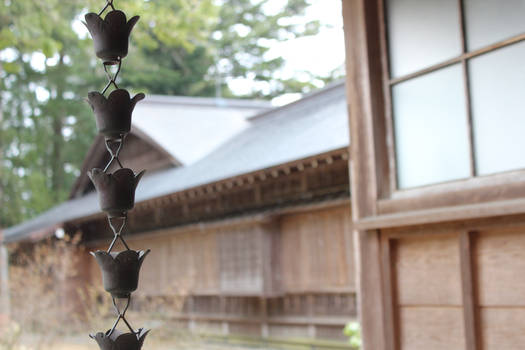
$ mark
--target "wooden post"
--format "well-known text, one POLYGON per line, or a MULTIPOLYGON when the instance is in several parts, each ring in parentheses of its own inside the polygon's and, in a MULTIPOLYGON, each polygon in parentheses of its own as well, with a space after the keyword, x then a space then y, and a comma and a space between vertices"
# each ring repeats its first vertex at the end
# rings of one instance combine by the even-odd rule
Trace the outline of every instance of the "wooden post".
POLYGON ((467 231, 460 232, 460 261, 461 269, 462 289, 463 307, 465 328, 466 348, 468 350, 475 350, 479 349, 478 338, 479 340, 476 320, 477 318, 473 278, 471 240, 471 234, 467 231))
MULTIPOLYGON (((312 294, 308 294, 307 297, 307 304, 308 310, 307 312, 309 320, 313 320, 314 314, 314 295, 312 294)), ((316 335, 317 331, 316 326, 313 322, 308 325, 308 336, 311 338, 316 338, 316 335)))
POLYGON ((395 292, 393 279, 395 278, 393 275, 393 267, 391 249, 392 242, 390 240, 388 236, 383 235, 381 238, 381 251, 383 271, 383 279, 384 291, 383 295, 384 299, 385 325, 385 330, 386 348, 390 350, 399 350, 400 348, 399 340, 396 336, 398 330, 396 321, 397 319, 395 304, 395 292))
MULTIPOLYGON (((226 303, 227 301, 225 296, 223 295, 221 295, 219 296, 220 300, 220 308, 221 318, 225 318, 227 310, 226 309, 226 303)), ((229 325, 228 321, 224 320, 221 323, 222 334, 225 335, 229 335, 229 325)))
POLYGON ((188 298, 188 307, 189 313, 188 324, 188 328, 191 333, 195 332, 196 330, 196 325, 194 311, 194 296, 192 295, 191 294, 188 298))
MULTIPOLYGON (((379 195, 386 195, 389 183, 388 176, 388 159, 386 153, 384 131, 377 128, 385 123, 377 123, 384 116, 384 104, 382 80, 381 42, 378 21, 378 2, 373 0, 342 0, 345 36, 347 76, 346 81, 347 96, 351 136, 350 161, 352 199, 352 215, 355 222, 363 218, 376 215, 376 205, 379 195)), ((380 247, 380 233, 376 231, 354 230, 355 245, 358 311, 362 330, 363 350, 387 350, 387 344, 385 326, 385 317, 380 247)))
POLYGON ((261 337, 264 338, 268 338, 269 336, 268 311, 267 313, 267 299, 265 296, 261 296, 259 300, 260 302, 260 310, 261 330, 261 337))

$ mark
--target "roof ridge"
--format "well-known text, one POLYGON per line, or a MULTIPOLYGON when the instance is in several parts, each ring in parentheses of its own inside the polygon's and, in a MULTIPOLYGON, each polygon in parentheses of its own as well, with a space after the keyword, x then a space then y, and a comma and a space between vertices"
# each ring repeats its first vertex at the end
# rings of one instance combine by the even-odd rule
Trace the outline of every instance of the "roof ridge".
POLYGON ((276 107, 247 118, 248 121, 253 122, 258 121, 267 117, 286 110, 300 106, 300 107, 304 107, 305 102, 307 103, 314 99, 328 94, 345 86, 345 80, 340 80, 331 83, 320 89, 309 93, 297 100, 288 104, 282 106, 276 107))
POLYGON ((167 104, 190 105, 217 107, 248 108, 263 108, 267 109, 272 108, 271 102, 266 100, 256 99, 226 98, 211 97, 191 96, 156 95, 148 95, 142 104, 167 104))

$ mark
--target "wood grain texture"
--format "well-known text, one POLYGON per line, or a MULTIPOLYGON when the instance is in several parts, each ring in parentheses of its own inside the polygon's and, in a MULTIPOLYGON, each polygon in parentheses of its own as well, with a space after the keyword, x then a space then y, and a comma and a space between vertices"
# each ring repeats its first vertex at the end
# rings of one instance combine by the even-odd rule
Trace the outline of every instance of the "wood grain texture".
POLYGON ((460 261, 462 286, 463 308, 464 323, 466 343, 466 350, 474 350, 478 349, 479 339, 478 341, 479 333, 477 321, 476 297, 475 293, 472 262, 471 233, 467 231, 460 232, 460 261))
POLYGON ((399 305, 449 305, 462 306, 462 295, 459 252, 459 244, 458 235, 450 234, 449 235, 429 236, 418 238, 406 238, 397 240, 394 252, 396 287, 399 305))
POLYGON ((387 235, 383 234, 381 236, 381 252, 383 272, 384 298, 385 324, 385 333, 387 349, 390 350, 397 350, 400 348, 397 334, 399 333, 397 309, 395 305, 397 298, 397 290, 394 283, 393 278, 395 278, 393 268, 395 265, 392 259, 392 247, 395 243, 390 240, 387 235))
POLYGON ((404 227, 421 225, 438 224, 455 221, 474 220, 482 218, 492 218, 496 216, 501 216, 520 215, 525 213, 525 198, 518 198, 492 202, 490 201, 481 203, 442 207, 429 209, 409 210, 391 214, 384 214, 373 216, 360 220, 354 224, 357 229, 378 229, 404 227))
POLYGON ((483 350, 510 350, 523 349, 525 342, 525 334, 524 330, 525 320, 525 308, 507 308, 501 307, 491 308, 481 308, 480 312, 481 334, 482 334, 481 341, 483 350))
POLYGON ((400 316, 400 341, 402 350, 465 350, 466 348, 463 321, 463 313, 461 307, 450 307, 446 308, 432 307, 402 307, 399 312, 400 316))
MULTIPOLYGON (((385 184, 389 184, 388 177, 387 154, 385 145, 384 122, 384 108, 380 36, 378 22, 379 7, 377 1, 361 0, 343 0, 342 5, 344 24, 346 55, 346 85, 350 125, 351 153, 350 162, 352 197, 352 214, 355 222, 363 218, 376 215, 376 204, 379 194, 384 194, 385 184)), ((358 282, 358 302, 364 350, 386 350, 384 313, 380 249, 380 234, 376 231, 354 231, 356 258, 356 278, 358 282)))
POLYGON ((481 232, 476 236, 474 247, 474 261, 477 272, 477 279, 479 295, 478 298, 479 305, 484 306, 525 306, 525 279, 521 277, 525 270, 525 228, 515 228, 513 229, 504 229, 481 232))
MULTIPOLYGON (((462 180, 455 181, 399 191, 393 193, 391 198, 385 199, 380 199, 378 203, 378 211, 381 215, 427 209, 447 207, 455 207, 465 205, 471 205, 483 203, 523 198, 525 196, 524 175, 524 171, 517 170, 509 172, 462 180)), ((525 212, 524 206, 521 206, 521 212, 525 212)), ((496 209, 492 215, 499 215, 496 209)))
POLYGON ((313 290, 317 287, 330 288, 338 287, 355 288, 353 257, 353 242, 348 237, 350 226, 350 207, 345 206, 337 208, 285 216, 281 219, 281 231, 282 251, 281 256, 283 260, 282 268, 283 286, 285 292, 295 292, 307 290, 313 290))

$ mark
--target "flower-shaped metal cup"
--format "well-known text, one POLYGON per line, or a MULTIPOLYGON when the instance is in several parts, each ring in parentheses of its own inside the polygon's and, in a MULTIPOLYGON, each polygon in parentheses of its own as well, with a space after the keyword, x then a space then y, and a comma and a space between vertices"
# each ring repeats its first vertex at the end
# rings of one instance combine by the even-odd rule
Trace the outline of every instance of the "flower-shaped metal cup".
POLYGON ((118 89, 111 92, 107 99, 102 93, 94 91, 89 93, 87 101, 93 109, 96 119, 97 128, 99 132, 107 138, 112 139, 117 139, 128 133, 131 128, 132 113, 137 103, 146 97, 144 94, 140 93, 131 98, 129 92, 124 89, 118 89))
POLYGON ((89 177, 93 183, 98 193, 101 210, 107 212, 110 217, 122 217, 129 210, 133 208, 135 199, 135 191, 138 184, 145 171, 135 174, 131 169, 125 168, 119 169, 110 175, 97 167, 88 172, 89 177))
POLYGON ((103 20, 97 13, 90 13, 86 14, 84 23, 88 29, 93 39, 96 55, 108 64, 115 63, 126 56, 128 52, 130 34, 133 28, 140 18, 139 16, 133 16, 128 22, 125 13, 119 10, 109 11, 103 20))
POLYGON ((94 335, 92 334, 89 336, 97 342, 101 350, 140 350, 149 331, 141 328, 137 332, 136 334, 132 333, 122 333, 115 329, 111 334, 111 329, 104 333, 100 332, 94 335))
POLYGON ((126 251, 108 253, 105 251, 90 252, 96 259, 102 271, 103 284, 106 291, 110 293, 115 298, 126 298, 137 289, 138 285, 140 268, 146 256, 149 254, 150 250, 143 251, 125 250, 126 251))

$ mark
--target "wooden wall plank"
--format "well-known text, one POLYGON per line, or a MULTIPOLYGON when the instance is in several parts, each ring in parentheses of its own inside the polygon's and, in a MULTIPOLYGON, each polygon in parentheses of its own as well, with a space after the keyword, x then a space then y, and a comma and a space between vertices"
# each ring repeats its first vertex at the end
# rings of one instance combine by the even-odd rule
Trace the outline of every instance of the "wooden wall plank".
POLYGON ((516 349, 521 348, 525 342, 525 333, 522 328, 525 323, 525 281, 520 277, 525 269, 525 227, 519 227, 492 229, 476 233, 473 243, 473 263, 475 267, 475 278, 477 293, 477 312, 479 316, 479 327, 481 338, 481 345, 483 350, 516 349))
POLYGON ((447 234, 449 235, 429 236, 399 239, 396 244, 396 287, 398 295, 398 304, 403 305, 431 305, 462 306, 462 300, 459 251, 459 242, 457 234, 447 234))
POLYGON ((525 228, 521 228, 493 230, 485 231, 478 233, 474 243, 474 260, 477 271, 477 278, 479 295, 478 300, 480 306, 525 306, 525 279, 517 277, 522 275, 525 270, 525 228))
POLYGON ((465 350, 466 348, 462 310, 461 307, 405 307, 400 309, 400 337, 401 349, 406 350, 465 350))
POLYGON ((525 333, 523 325, 525 325, 525 307, 483 307, 480 311, 480 318, 482 339, 482 350, 501 350, 522 349, 525 342, 525 333))
POLYGON ((355 287, 354 272, 350 269, 354 266, 348 266, 348 262, 353 260, 353 242, 347 240, 350 233, 349 214, 350 210, 348 206, 339 207, 284 216, 280 221, 282 247, 281 256, 283 260, 282 268, 283 278, 283 287, 285 292, 296 292, 338 288, 350 290, 355 287))

